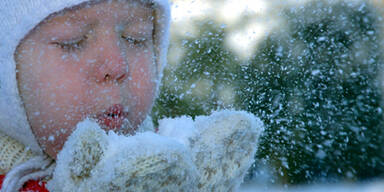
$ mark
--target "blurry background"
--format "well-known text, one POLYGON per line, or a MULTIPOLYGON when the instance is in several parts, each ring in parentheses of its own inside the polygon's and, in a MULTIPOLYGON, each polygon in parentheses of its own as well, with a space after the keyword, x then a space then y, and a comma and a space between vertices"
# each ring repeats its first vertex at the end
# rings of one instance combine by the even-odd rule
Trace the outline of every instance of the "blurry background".
POLYGON ((156 123, 160 118, 184 115, 192 116, 209 114, 213 109, 232 108, 252 112, 263 120, 267 129, 261 139, 255 163, 247 175, 246 182, 251 183, 278 184, 289 186, 300 184, 344 182, 361 182, 384 178, 384 143, 383 84, 384 80, 383 65, 383 2, 379 0, 364 1, 360 0, 329 1, 321 0, 173 0, 172 10, 171 45, 169 51, 169 63, 164 74, 160 96, 156 103, 152 114, 156 123))

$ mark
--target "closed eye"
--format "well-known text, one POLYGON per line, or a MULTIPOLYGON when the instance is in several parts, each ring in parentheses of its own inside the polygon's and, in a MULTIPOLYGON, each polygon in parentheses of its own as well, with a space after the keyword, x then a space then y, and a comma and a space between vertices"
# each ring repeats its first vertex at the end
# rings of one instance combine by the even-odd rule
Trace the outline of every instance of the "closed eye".
POLYGON ((122 35, 121 34, 121 38, 128 42, 128 43, 132 44, 136 46, 144 46, 147 40, 146 38, 135 38, 130 36, 122 35))
POLYGON ((71 40, 65 41, 60 41, 52 42, 52 44, 58 47, 67 52, 71 52, 81 50, 83 48, 86 41, 88 37, 87 36, 87 35, 82 36, 82 37, 71 40))

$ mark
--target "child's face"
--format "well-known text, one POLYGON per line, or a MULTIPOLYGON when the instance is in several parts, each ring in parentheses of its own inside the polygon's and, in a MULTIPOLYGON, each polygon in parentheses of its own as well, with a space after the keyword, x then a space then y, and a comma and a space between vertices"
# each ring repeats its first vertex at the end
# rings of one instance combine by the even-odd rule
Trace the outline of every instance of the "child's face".
POLYGON ((87 117, 96 118, 104 128, 133 134, 138 125, 143 121, 152 104, 154 97, 156 68, 154 60, 153 33, 153 10, 148 6, 128 1, 110 1, 84 6, 79 9, 68 10, 61 14, 57 14, 41 24, 28 35, 20 44, 15 55, 17 63, 19 88, 32 129, 38 141, 42 147, 50 156, 55 157, 78 122, 87 117))

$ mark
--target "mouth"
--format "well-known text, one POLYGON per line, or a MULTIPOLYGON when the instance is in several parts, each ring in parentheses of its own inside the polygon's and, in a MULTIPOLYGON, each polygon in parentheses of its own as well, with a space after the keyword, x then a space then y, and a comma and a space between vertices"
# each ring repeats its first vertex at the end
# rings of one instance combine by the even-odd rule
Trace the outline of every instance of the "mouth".
POLYGON ((128 120, 127 118, 128 116, 128 112, 124 110, 124 109, 123 105, 119 104, 115 104, 106 110, 96 115, 98 116, 96 117, 98 122, 104 129, 109 130, 113 130, 119 132, 123 126, 123 124, 126 124, 128 120))

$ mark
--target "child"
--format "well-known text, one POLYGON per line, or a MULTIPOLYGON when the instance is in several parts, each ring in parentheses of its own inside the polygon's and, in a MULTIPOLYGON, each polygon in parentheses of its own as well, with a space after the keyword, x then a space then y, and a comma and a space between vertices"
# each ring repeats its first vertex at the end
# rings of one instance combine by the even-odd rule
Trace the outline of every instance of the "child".
MULTIPOLYGON (((96 1, 74 0, 31 1, 27 0, 6 0, 0 2, 2 18, 1 27, 1 32, 0 52, 1 56, 0 83, 0 132, 20 142, 35 155, 44 156, 44 152, 54 159, 73 129, 79 121, 87 117, 94 117, 106 129, 119 130, 124 133, 133 133, 146 116, 152 105, 166 59, 168 39, 169 17, 169 6, 166 0, 146 1, 96 1)), ((3 172, 8 172, 10 168, 6 168, 3 172)))
MULTIPOLYGON (((32 189, 23 184, 31 179, 42 179, 50 176, 56 168, 50 187, 51 191, 96 190, 127 190, 115 184, 121 177, 128 187, 134 186, 143 190, 172 190, 164 187, 166 182, 178 183, 177 187, 183 190, 192 191, 194 185, 199 185, 201 190, 208 190, 202 179, 194 184, 194 178, 208 173, 201 167, 210 159, 201 159, 193 155, 211 154, 214 148, 206 147, 211 150, 201 154, 200 145, 206 145, 207 139, 198 139, 201 134, 210 135, 211 131, 205 130, 216 130, 217 122, 186 137, 198 144, 176 142, 180 136, 172 138, 172 131, 162 134, 170 137, 147 134, 128 137, 119 137, 100 131, 100 127, 106 131, 110 130, 127 135, 133 135, 144 130, 143 122, 151 108, 159 86, 159 82, 166 60, 169 24, 169 5, 167 0, 52 0, 48 1, 36 0, 2 0, 0 4, 0 11, 4 19, 0 23, 1 28, 0 53, 0 140, 2 144, 0 156, 0 173, 6 175, 2 185, 2 191, 14 191, 24 186, 25 190, 32 189), (95 179, 110 166, 123 175, 107 177, 108 182, 100 183, 95 179), (99 160, 120 160, 125 158, 124 162, 132 167, 128 170, 111 165, 99 163, 99 160), (122 140, 118 155, 108 156, 111 144, 111 138, 122 140), (156 175, 165 179, 161 186, 148 189, 146 183, 159 181, 151 176, 156 175), (134 151, 144 145, 147 153, 128 154, 127 149, 134 151), (72 170, 67 178, 60 178, 60 168, 72 170), (73 188, 65 189, 65 183, 73 183, 73 188), (57 160, 57 167, 52 159, 56 159, 59 152, 63 154, 57 160), (142 180, 135 180, 131 175, 141 175, 142 180), (144 158, 148 164, 141 166, 144 158), (94 127, 81 130, 82 126, 94 127), (72 133, 77 126, 80 131, 72 133), (62 150, 64 143, 70 143, 62 150), (146 142, 154 138, 156 142, 146 142), (160 148, 155 152, 150 150, 155 148, 160 148), (167 175, 161 174, 168 170, 167 175), (188 155, 189 151, 196 151, 188 155)), ((263 126, 259 123, 242 124, 241 122, 255 122, 254 118, 243 114, 245 119, 238 115, 241 120, 234 125, 242 129, 229 129, 229 134, 216 134, 218 140, 212 144, 220 143, 238 130, 242 133, 250 133, 250 137, 242 136, 235 139, 255 144, 260 133, 257 129, 263 126)), ((244 166, 238 166, 243 168, 230 178, 244 176, 244 166)), ((254 150, 245 150, 247 159, 253 158, 254 150)), ((231 119, 229 115, 219 121, 231 119)), ((38 182, 36 187, 46 188, 38 182)), ((223 155, 225 150, 219 150, 219 154, 223 155)), ((248 161, 244 165, 249 166, 248 161)))

